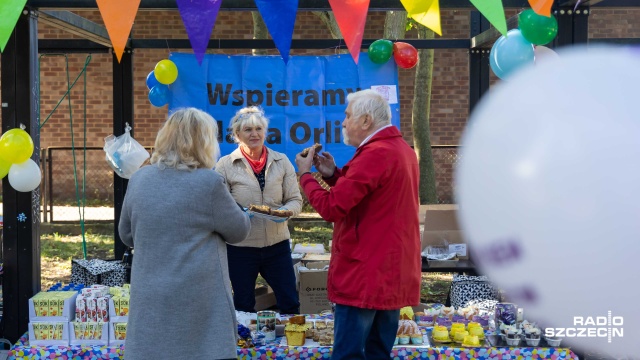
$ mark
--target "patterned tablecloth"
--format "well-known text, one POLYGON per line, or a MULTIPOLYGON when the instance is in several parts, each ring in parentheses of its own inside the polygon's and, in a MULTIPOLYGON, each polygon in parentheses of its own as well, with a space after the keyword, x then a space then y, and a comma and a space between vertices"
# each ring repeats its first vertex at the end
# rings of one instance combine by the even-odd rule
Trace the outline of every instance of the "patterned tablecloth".
MULTIPOLYGON (((563 348, 513 347, 469 348, 447 347, 427 347, 395 346, 390 355, 390 359, 481 359, 499 359, 503 360, 516 359, 549 359, 553 360, 572 359, 578 360, 578 358, 571 350, 563 348)), ((124 345, 116 346, 28 346, 28 334, 24 334, 10 352, 8 359, 63 359, 67 360, 86 359, 124 359, 124 345)), ((312 347, 280 346, 281 338, 277 338, 264 346, 249 348, 237 348, 238 359, 327 359, 331 357, 332 348, 328 346, 312 347)), ((326 315, 307 315, 307 319, 332 319, 332 314, 326 315)))
MULTIPOLYGON (((395 346, 392 351, 390 359, 500 359, 504 360, 511 359, 549 359, 553 360, 570 359, 578 359, 576 355, 568 349, 560 348, 502 347, 496 348, 468 348, 446 347, 417 348, 411 347, 401 347, 395 346)), ((11 351, 8 359, 123 359, 124 345, 118 346, 29 346, 26 334, 18 342, 11 351)), ((261 347, 243 349, 239 348, 237 352, 239 359, 327 359, 331 357, 331 347, 291 347, 279 346, 279 339, 272 343, 261 347)))

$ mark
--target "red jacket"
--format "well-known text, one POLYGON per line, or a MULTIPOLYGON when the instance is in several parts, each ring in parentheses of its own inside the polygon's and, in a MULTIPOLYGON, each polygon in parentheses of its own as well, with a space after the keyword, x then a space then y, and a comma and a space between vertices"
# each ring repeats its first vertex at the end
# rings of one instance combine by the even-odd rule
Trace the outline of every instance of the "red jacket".
POLYGON ((328 279, 328 290, 329 300, 338 304, 371 309, 390 310, 419 304, 421 280, 421 263, 418 214, 419 206, 419 168, 415 153, 407 144, 396 127, 389 127, 376 134, 364 145, 357 149, 352 159, 341 169, 336 169, 334 176, 327 181, 332 187, 330 191, 324 190, 310 174, 301 176, 301 185, 311 204, 326 221, 335 222, 328 279))

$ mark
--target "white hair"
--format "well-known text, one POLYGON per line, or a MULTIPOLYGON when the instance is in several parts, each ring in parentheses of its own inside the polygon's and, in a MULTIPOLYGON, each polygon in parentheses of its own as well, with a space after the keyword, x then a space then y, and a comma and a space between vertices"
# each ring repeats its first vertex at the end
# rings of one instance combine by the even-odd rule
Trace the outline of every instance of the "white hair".
POLYGON ((373 90, 369 89, 347 94, 347 100, 351 106, 352 115, 351 116, 355 118, 365 115, 371 116, 373 124, 376 128, 391 124, 391 110, 388 103, 380 94, 373 90))
POLYGON ((240 143, 237 135, 246 125, 255 126, 261 126, 264 132, 266 132, 268 125, 268 119, 265 117, 264 112, 261 108, 253 106, 243 108, 236 112, 235 116, 231 120, 230 126, 232 130, 233 139, 236 143, 240 143))

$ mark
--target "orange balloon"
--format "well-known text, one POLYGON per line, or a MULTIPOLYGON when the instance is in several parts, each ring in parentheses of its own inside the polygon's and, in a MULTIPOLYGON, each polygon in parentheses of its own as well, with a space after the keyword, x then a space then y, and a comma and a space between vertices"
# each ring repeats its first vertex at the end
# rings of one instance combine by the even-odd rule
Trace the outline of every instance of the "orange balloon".
POLYGON ((413 68, 417 64, 418 60, 418 53, 416 49, 411 45, 407 43, 403 42, 395 42, 393 46, 393 55, 395 60, 399 67, 407 69, 413 68))

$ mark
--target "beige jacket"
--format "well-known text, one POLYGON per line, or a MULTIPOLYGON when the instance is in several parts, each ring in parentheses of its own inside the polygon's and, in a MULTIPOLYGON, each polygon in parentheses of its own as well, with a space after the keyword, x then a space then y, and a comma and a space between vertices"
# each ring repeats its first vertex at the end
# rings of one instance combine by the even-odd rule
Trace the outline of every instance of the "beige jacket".
MULTIPOLYGON (((286 155, 267 148, 268 152, 265 176, 265 189, 261 192, 259 184, 248 162, 238 148, 230 154, 221 158, 215 168, 226 180, 228 188, 236 202, 246 208, 251 204, 262 205, 267 205, 273 208, 285 207, 296 215, 301 212, 302 200, 294 167, 286 155)), ((234 246, 255 247, 266 247, 291 238, 286 222, 276 223, 270 220, 254 217, 251 220, 251 230, 249 235, 245 240, 233 244, 234 246)))

